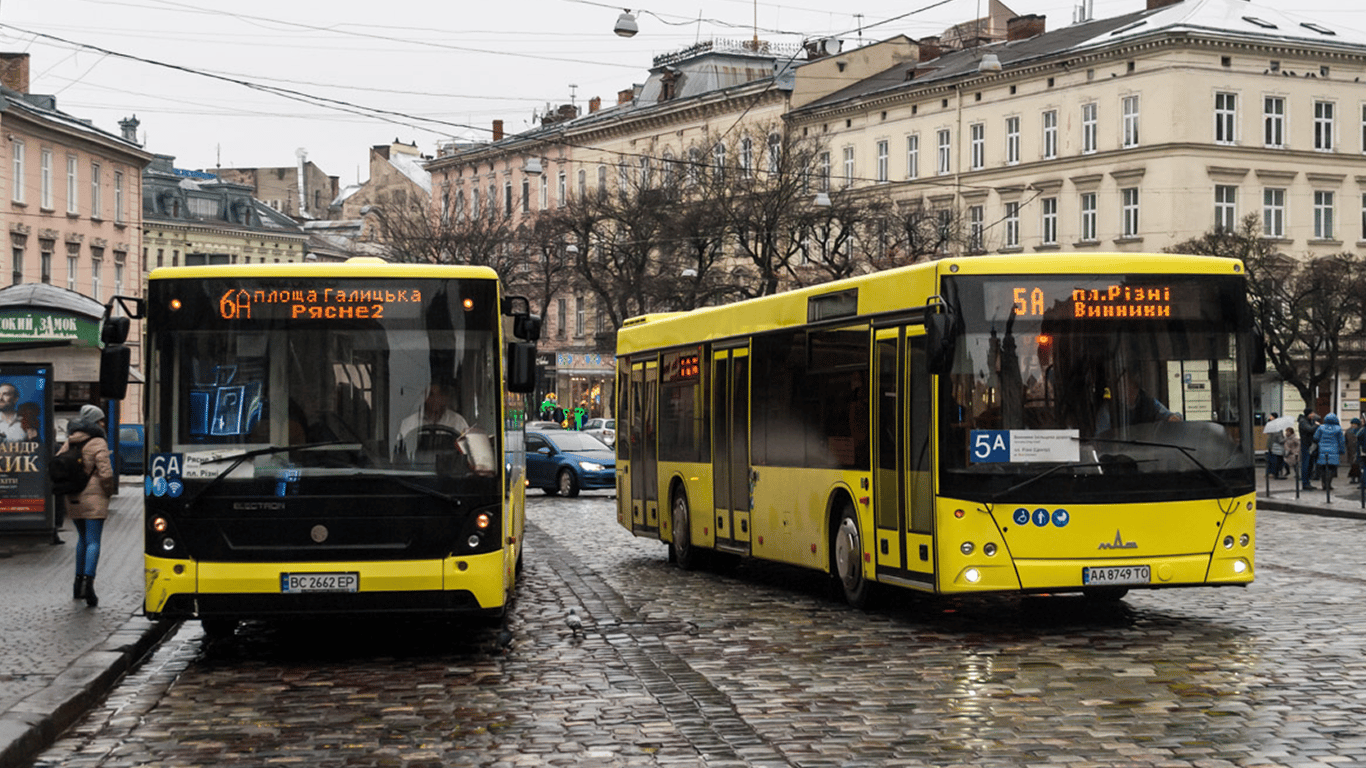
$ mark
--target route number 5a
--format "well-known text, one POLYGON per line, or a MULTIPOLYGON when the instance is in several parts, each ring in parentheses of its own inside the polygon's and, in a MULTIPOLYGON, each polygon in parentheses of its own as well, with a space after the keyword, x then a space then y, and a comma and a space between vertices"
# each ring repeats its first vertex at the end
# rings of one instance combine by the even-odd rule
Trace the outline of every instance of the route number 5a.
POLYGON ((1009 430, 972 430, 971 435, 971 449, 972 461, 980 463, 997 463, 1009 461, 1010 451, 1009 430))

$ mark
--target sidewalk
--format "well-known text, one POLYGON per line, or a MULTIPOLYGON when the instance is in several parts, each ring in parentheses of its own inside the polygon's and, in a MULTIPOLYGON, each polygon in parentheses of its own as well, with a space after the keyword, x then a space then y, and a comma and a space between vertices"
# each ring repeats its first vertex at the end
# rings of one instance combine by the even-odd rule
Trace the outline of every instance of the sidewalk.
POLYGON ((115 685, 139 658, 157 644, 174 623, 149 621, 140 615, 143 590, 142 533, 142 480, 124 476, 102 536, 102 550, 96 583, 101 604, 95 609, 71 598, 76 534, 68 520, 61 534, 64 544, 50 545, 50 534, 32 535, 0 534, 0 691, 0 768, 26 766, 115 685))
POLYGON ((1297 497, 1294 481, 1289 478, 1269 481, 1260 465, 1257 477, 1257 503, 1259 509, 1348 518, 1366 519, 1366 510, 1362 505, 1362 488, 1358 485, 1351 485, 1346 477, 1346 468, 1340 468, 1338 477, 1334 479, 1331 497, 1324 490, 1321 483, 1316 483, 1313 490, 1300 490, 1297 497))

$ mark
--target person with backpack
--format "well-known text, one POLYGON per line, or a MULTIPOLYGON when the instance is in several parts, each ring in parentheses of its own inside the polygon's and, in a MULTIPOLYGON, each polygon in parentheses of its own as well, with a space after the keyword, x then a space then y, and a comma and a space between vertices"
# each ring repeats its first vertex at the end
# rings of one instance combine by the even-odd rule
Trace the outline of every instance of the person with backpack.
POLYGON ((82 470, 88 477, 79 489, 64 495, 68 517, 77 528, 78 536, 75 559, 75 580, 73 584, 73 599, 84 599, 90 608, 99 605, 94 586, 104 523, 108 516, 111 497, 117 492, 118 480, 111 464, 104 426, 105 414, 100 408, 89 404, 82 407, 80 414, 67 425, 67 440, 60 452, 78 451, 82 470))

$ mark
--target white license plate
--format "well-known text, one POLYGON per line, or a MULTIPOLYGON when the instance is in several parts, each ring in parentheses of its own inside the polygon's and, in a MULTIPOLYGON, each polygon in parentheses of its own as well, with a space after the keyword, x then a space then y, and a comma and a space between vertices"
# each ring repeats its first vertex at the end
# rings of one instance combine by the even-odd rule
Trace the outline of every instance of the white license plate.
POLYGON ((1150 582, 1151 574, 1150 566, 1146 565, 1128 566, 1082 567, 1082 581, 1084 585, 1127 585, 1146 584, 1150 582))
POLYGON ((352 593, 358 591, 359 576, 357 572, 334 572, 330 573, 281 573, 281 593, 344 592, 352 593))

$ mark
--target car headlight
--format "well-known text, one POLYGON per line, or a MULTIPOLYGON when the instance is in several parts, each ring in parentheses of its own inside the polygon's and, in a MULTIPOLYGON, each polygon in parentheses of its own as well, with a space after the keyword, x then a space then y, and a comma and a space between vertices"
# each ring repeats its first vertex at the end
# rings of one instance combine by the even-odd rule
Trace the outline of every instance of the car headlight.
POLYGON ((604 465, 597 463, 584 461, 580 461, 579 466, 586 471, 593 472, 602 471, 605 467, 604 465))

